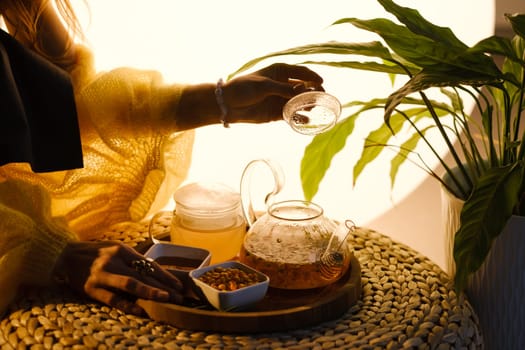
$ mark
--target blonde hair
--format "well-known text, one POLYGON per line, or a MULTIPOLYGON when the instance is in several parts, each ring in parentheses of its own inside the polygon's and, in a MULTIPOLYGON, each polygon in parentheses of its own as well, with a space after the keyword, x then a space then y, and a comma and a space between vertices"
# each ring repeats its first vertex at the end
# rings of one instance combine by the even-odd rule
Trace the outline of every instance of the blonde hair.
POLYGON ((19 35, 29 41, 26 44, 42 55, 54 61, 60 61, 60 57, 50 57, 42 48, 41 43, 38 38, 38 26, 41 15, 49 4, 54 5, 60 18, 69 34, 69 38, 68 47, 73 45, 75 38, 84 38, 80 23, 69 0, 42 0, 38 1, 30 0, 0 0, 0 13, 4 18, 8 22, 15 26, 15 31, 14 35, 19 35), (10 18, 10 15, 16 16, 16 18, 10 18))

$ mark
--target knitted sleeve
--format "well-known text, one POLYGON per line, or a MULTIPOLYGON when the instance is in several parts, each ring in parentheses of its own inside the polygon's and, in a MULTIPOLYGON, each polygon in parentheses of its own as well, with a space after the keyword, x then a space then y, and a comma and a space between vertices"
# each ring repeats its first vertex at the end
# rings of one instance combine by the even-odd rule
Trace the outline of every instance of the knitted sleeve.
POLYGON ((194 136, 194 131, 179 132, 175 123, 177 106, 184 85, 165 85, 159 72, 124 68, 120 68, 105 72, 95 73, 92 54, 86 47, 79 47, 79 60, 71 74, 74 86, 82 143, 84 167, 80 169, 44 174, 34 174, 26 165, 14 164, 0 167, 0 178, 15 178, 44 187, 51 195, 51 211, 54 216, 64 217, 72 231, 84 240, 96 239, 113 224, 128 221, 138 221, 163 208, 168 202, 173 193, 186 177, 190 166, 194 136))
MULTIPOLYGON (((164 207, 175 190, 186 177, 190 166, 194 136, 194 131, 177 132, 176 117, 177 106, 185 85, 165 85, 159 72, 126 68, 119 68, 94 75, 80 65, 73 73, 84 157, 84 169, 75 172, 77 184, 81 182, 74 195, 90 198, 84 201, 74 210, 66 213, 70 226, 84 239, 93 239, 100 230, 118 222, 140 220, 164 207)), ((89 62, 89 51, 80 51, 88 56, 80 61, 89 62)))
POLYGON ((67 242, 77 238, 63 226, 58 218, 52 218, 50 211, 50 199, 46 192, 43 188, 20 181, 13 180, 0 183, 0 287, 0 316, 14 296, 21 285, 45 285, 49 280, 56 260, 67 242))
POLYGON ((73 81, 81 136, 84 167, 79 169, 47 173, 34 173, 28 164, 8 164, 0 167, 0 315, 14 297, 19 286, 26 284, 37 285, 47 283, 57 259, 68 241, 75 239, 96 240, 112 225, 127 221, 138 221, 163 208, 175 190, 186 177, 190 166, 194 135, 193 131, 178 132, 175 120, 178 101, 185 86, 164 84, 159 73, 126 68, 95 74, 91 51, 80 47, 78 63, 70 73, 73 81))
POLYGON ((57 259, 67 242, 73 239, 96 240, 112 225, 127 221, 138 221, 163 208, 175 190, 186 177, 190 166, 194 135, 193 131, 178 132, 175 117, 178 102, 184 86, 163 84, 160 73, 126 68, 95 74, 91 51, 81 47, 78 63, 70 73, 73 81, 81 136, 84 167, 79 169, 47 173, 34 173, 27 163, 8 164, 0 167, 0 314, 14 297, 19 286, 26 284, 37 285, 47 283, 57 259))
POLYGON ((194 136, 194 131, 179 132, 175 123, 177 106, 184 86, 164 84, 158 72, 123 68, 95 74, 91 51, 81 47, 78 63, 70 73, 73 81, 82 143, 84 167, 79 169, 47 173, 34 173, 27 164, 8 164, 0 167, 0 312, 14 296, 18 286, 26 283, 41 284, 49 281, 51 271, 60 253, 70 239, 93 240, 100 238, 112 225, 128 221, 138 221, 163 208, 176 189, 186 177, 190 166, 194 136), (58 226, 57 217, 63 224, 58 226))

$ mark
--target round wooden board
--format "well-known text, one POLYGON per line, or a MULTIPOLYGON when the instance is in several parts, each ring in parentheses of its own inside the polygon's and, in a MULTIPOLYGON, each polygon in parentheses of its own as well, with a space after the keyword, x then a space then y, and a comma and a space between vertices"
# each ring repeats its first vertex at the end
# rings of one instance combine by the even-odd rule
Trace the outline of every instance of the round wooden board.
POLYGON ((164 322, 183 329, 231 333, 249 333, 283 331, 312 326, 327 321, 333 320, 341 316, 358 301, 361 295, 361 270, 359 262, 356 257, 352 256, 349 271, 338 281, 326 287, 309 290, 286 290, 270 288, 264 299, 249 310, 238 312, 222 312, 210 309, 203 309, 180 305, 156 302, 142 299, 138 302, 152 319, 164 322))

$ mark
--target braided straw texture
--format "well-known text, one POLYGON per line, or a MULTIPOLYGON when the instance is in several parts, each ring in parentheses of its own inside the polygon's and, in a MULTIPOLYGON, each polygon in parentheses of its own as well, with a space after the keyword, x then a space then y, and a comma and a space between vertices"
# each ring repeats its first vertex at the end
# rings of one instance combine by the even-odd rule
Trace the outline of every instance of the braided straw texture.
MULTIPOLYGON (((361 265, 362 273, 362 298, 339 319, 321 324, 314 327, 279 333, 237 334, 219 334, 211 332, 198 332, 181 329, 145 318, 136 317, 63 291, 45 290, 34 291, 20 298, 10 309, 0 322, 0 349, 182 349, 186 350, 195 349, 483 349, 484 345, 477 318, 469 302, 462 296, 457 296, 448 277, 435 263, 404 245, 393 241, 384 235, 368 229, 358 228, 349 240, 361 265)), ((106 234, 106 239, 120 239, 133 246, 143 241, 147 236, 147 223, 120 225, 106 234)), ((169 230, 169 217, 163 217, 154 227, 155 234, 169 230)))

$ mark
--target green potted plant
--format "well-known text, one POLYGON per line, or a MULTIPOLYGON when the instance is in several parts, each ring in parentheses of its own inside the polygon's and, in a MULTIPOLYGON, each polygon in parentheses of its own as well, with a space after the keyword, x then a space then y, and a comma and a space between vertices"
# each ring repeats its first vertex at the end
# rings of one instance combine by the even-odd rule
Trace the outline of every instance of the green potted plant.
POLYGON ((456 196, 464 201, 460 216, 460 224, 454 238, 454 259, 456 264, 455 285, 460 292, 466 287, 470 276, 483 264, 495 239, 499 236, 511 217, 525 215, 525 130, 521 119, 523 114, 525 87, 525 14, 505 15, 515 34, 513 38, 491 36, 472 46, 467 46, 448 28, 437 26, 423 18, 417 10, 399 6, 390 0, 377 0, 387 12, 395 16, 399 22, 384 18, 367 19, 345 18, 335 21, 334 26, 351 25, 378 35, 378 41, 354 43, 334 41, 291 48, 253 59, 231 75, 235 75, 252 67, 261 61, 280 56, 301 55, 309 58, 299 63, 370 71, 407 79, 403 85, 388 96, 378 96, 366 101, 353 101, 344 103, 343 117, 334 128, 313 138, 305 149, 301 165, 301 178, 305 199, 312 199, 330 166, 331 160, 344 146, 359 120, 367 117, 365 112, 380 108, 384 114, 384 122, 379 128, 371 130, 364 143, 360 158, 353 166, 354 184, 364 169, 386 149, 394 150, 395 156, 391 159, 390 178, 393 186, 400 166, 409 161, 417 164, 456 196), (444 174, 437 174, 417 152, 426 146, 444 170, 444 174), (450 154, 450 158, 440 155, 429 138, 430 133, 437 133, 450 154), (473 100, 478 121, 470 110, 466 110, 464 102, 467 98, 473 100), (410 129, 399 143, 399 130, 410 129), (316 60, 317 55, 323 55, 323 60, 316 60))
POLYGON ((395 15, 401 24, 382 18, 367 20, 348 18, 337 20, 334 25, 350 24, 378 34, 383 40, 363 43, 331 42, 301 46, 273 53, 251 60, 231 75, 245 71, 261 61, 275 56, 328 54, 375 58, 369 61, 305 61, 301 63, 372 71, 409 77, 407 83, 387 97, 374 98, 368 101, 354 101, 343 104, 345 108, 358 107, 358 110, 345 117, 332 129, 315 137, 305 149, 301 169, 301 177, 305 197, 310 200, 316 194, 318 187, 330 165, 330 161, 344 146, 346 138, 350 137, 354 126, 367 110, 384 108, 384 124, 369 134, 364 144, 361 156, 353 168, 354 184, 365 167, 377 158, 384 149, 397 149, 397 155, 392 159, 390 176, 393 184, 400 166, 406 161, 413 161, 419 147, 429 147, 444 169, 449 180, 427 167, 423 159, 420 166, 456 196, 465 200, 461 215, 461 225, 456 235, 455 254, 457 264, 456 285, 461 290, 465 285, 468 275, 480 267, 493 241, 513 214, 523 215, 525 208, 525 184, 524 180, 525 158, 524 131, 519 129, 522 114, 525 89, 524 62, 525 15, 506 15, 516 34, 513 39, 492 36, 470 47, 461 42, 449 29, 437 26, 427 21, 415 10, 399 6, 390 0, 377 0, 386 10, 395 15), (426 134, 437 129, 453 159, 447 162, 429 141, 426 134), (473 99, 482 118, 481 124, 473 125, 471 112, 463 109, 464 94, 473 99), (392 144, 393 136, 408 123, 413 132, 403 143, 392 144), (439 101, 428 97, 426 90, 437 87, 449 101, 439 101), (505 62, 501 70, 492 55, 505 57, 505 62), (316 160, 320 154, 327 160, 321 164, 316 160), (452 122, 448 124, 443 120, 445 116, 452 116, 452 122))

